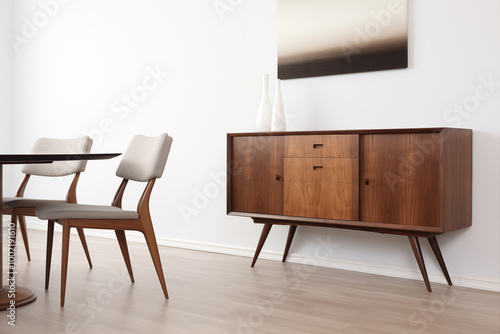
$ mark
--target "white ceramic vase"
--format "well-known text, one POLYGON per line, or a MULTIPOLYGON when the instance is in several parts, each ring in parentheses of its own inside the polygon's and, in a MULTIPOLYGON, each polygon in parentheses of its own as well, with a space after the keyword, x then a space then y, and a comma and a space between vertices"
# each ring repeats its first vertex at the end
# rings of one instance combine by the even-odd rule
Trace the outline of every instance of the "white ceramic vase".
POLYGON ((263 85, 262 90, 262 99, 258 110, 256 123, 257 131, 262 132, 267 132, 271 131, 271 125, 272 109, 269 97, 268 89, 269 87, 269 74, 263 74, 263 78, 262 81, 263 85))
POLYGON ((280 83, 280 79, 276 79, 276 87, 274 104, 272 114, 271 127, 271 131, 286 131, 286 119, 283 101, 281 93, 280 83))

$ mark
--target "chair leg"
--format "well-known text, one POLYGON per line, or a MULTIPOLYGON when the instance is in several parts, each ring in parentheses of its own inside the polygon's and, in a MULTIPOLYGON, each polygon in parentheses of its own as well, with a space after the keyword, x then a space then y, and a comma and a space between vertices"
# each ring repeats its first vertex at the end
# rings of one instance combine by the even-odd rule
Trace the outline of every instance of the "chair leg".
POLYGON ((65 298, 66 284, 67 277, 68 259, 69 253, 70 231, 70 227, 67 223, 63 222, 62 248, 61 267, 61 292, 60 307, 64 307, 65 298))
POLYGON ((28 260, 29 261, 31 261, 30 250, 29 246, 28 235, 26 225, 25 217, 23 216, 18 216, 19 225, 22 237, 28 260))
POLYGON ((48 224, 47 235, 46 256, 45 280, 45 289, 48 289, 49 285, 51 266, 51 261, 53 245, 54 228, 55 222, 49 219, 48 224))
POLYGON ((90 269, 94 268, 93 267, 90 255, 87 244, 83 228, 77 228, 77 231, 83 247, 90 269))
POLYGON ((128 271, 131 281, 131 282, 135 282, 130 259, 127 245, 125 232, 122 230, 115 230, 115 232, 121 251, 128 271))
POLYGON ((165 298, 169 299, 165 280, 162 267, 161 261, 156 239, 151 221, 147 224, 145 226, 143 233, 145 237, 147 245, 155 267, 165 298))

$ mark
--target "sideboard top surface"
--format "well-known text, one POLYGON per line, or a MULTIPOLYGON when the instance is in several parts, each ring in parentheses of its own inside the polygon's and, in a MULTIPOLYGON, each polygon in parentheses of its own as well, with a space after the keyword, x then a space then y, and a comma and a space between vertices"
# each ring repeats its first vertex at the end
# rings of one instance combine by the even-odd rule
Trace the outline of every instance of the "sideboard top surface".
POLYGON ((388 134, 411 133, 438 133, 446 129, 451 129, 465 131, 472 131, 471 129, 459 128, 437 127, 435 128, 404 128, 382 129, 367 129, 345 130, 329 130, 307 131, 296 131, 274 132, 256 132, 228 133, 227 136, 274 136, 297 135, 311 135, 313 134, 318 135, 341 134, 388 134))

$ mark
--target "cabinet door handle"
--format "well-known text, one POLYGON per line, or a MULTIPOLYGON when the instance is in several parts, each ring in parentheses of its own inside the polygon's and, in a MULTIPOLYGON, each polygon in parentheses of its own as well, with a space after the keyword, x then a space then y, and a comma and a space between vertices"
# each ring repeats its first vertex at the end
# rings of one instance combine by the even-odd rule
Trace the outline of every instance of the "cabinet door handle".
POLYGON ((281 177, 280 175, 276 175, 276 181, 280 181, 281 177))
POLYGON ((323 168, 323 166, 313 166, 313 170, 322 170, 323 168))
POLYGON ((365 179, 364 182, 365 185, 369 185, 369 180, 367 179, 365 179))
POLYGON ((323 148, 323 144, 313 144, 313 149, 322 148, 323 148))

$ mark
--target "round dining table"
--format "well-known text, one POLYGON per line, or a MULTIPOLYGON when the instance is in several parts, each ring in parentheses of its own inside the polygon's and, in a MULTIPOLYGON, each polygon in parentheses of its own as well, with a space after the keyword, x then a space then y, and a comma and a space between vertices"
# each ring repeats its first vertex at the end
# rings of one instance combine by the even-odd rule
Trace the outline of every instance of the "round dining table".
MULTIPOLYGON (((3 165, 10 164, 31 164, 52 163, 56 161, 81 160, 97 160, 114 158, 122 153, 90 153, 86 154, 72 153, 0 153, 0 220, 3 224, 3 165)), ((17 273, 12 271, 14 277, 8 277, 8 285, 3 285, 3 225, 0 229, 0 310, 12 309, 26 305, 32 302, 37 298, 34 292, 29 289, 16 284, 17 278, 17 273)), ((15 255, 15 251, 9 258, 15 255)))

